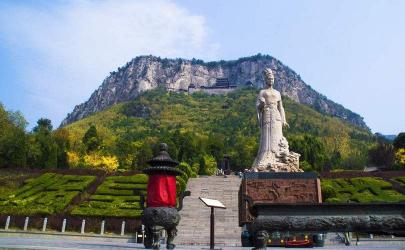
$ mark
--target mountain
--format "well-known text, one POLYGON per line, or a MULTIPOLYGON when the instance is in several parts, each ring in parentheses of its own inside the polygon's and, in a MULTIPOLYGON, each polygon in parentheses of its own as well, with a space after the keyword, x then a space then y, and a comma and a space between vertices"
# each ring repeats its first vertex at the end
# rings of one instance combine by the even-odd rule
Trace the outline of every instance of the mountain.
MULTIPOLYGON (((86 147, 83 143, 84 136, 92 125, 96 126, 100 151, 104 154, 117 157, 120 167, 124 169, 142 168, 152 155, 153 147, 160 142, 166 142, 169 146, 170 155, 176 160, 191 163, 199 163, 204 156, 212 156, 220 163, 225 154, 230 157, 232 169, 239 169, 250 168, 258 149, 259 137, 259 126, 257 122, 255 106, 255 100, 259 90, 251 87, 238 89, 224 95, 211 95, 199 92, 188 94, 168 92, 163 88, 158 88, 143 92, 131 101, 119 103, 78 121, 72 123, 59 130, 65 130, 69 138, 70 151, 76 154, 77 158, 86 157, 86 147)), ((334 117, 323 114, 306 105, 300 104, 284 96, 283 102, 289 127, 282 129, 288 140, 291 150, 301 154, 300 160, 302 167, 310 165, 315 169, 320 170, 330 168, 362 169, 366 163, 368 154, 368 149, 373 145, 374 137, 367 129, 363 129, 334 117)))
POLYGON ((135 58, 106 78, 101 85, 91 96, 89 100, 75 107, 61 123, 62 127, 121 102, 132 100, 144 91, 154 89, 159 86, 169 91, 187 91, 189 85, 193 84, 197 87, 203 87, 213 86, 218 78, 228 78, 229 82, 238 86, 253 85, 258 88, 262 88, 264 83, 262 75, 263 68, 270 67, 275 71, 275 88, 283 94, 296 102, 307 105, 322 113, 337 117, 361 128, 368 129, 362 117, 327 98, 314 90, 301 79, 299 75, 276 59, 270 56, 258 54, 254 56, 242 58, 232 61, 205 62, 201 60, 169 59, 163 59, 153 56, 140 56, 135 58))

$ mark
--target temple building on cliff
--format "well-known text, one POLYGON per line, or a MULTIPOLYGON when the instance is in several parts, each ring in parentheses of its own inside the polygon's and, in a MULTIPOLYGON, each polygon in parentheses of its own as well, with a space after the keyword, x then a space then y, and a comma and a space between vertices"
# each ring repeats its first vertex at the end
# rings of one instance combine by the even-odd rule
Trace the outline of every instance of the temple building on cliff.
POLYGON ((188 93, 192 93, 200 91, 210 94, 225 94, 230 92, 236 90, 237 86, 237 85, 230 83, 228 78, 216 78, 216 83, 212 86, 196 86, 195 84, 191 83, 188 88, 188 93))

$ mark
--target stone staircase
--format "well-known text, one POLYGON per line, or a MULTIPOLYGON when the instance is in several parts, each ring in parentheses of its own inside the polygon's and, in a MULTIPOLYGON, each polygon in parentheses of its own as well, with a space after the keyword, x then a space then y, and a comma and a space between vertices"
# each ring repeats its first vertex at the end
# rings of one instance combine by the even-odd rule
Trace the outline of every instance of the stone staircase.
POLYGON ((181 219, 178 229, 178 233, 174 243, 178 245, 209 245, 210 241, 210 208, 206 207, 199 199, 199 197, 215 199, 221 201, 228 209, 215 209, 215 246, 241 246, 241 229, 238 224, 238 192, 241 180, 238 176, 230 175, 225 178, 222 176, 215 176, 192 178, 188 181, 187 190, 191 191, 191 196, 185 198, 183 210, 180 211, 181 219))

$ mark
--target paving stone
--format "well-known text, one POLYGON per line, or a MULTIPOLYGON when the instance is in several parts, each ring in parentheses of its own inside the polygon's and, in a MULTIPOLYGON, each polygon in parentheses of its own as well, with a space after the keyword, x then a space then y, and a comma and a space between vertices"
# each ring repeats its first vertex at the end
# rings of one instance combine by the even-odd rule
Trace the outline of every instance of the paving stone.
POLYGON ((210 208, 206 207, 198 198, 201 197, 220 200, 227 208, 226 210, 219 209, 215 209, 215 244, 218 246, 240 246, 241 229, 238 224, 238 192, 241 180, 238 176, 231 175, 226 178, 218 176, 202 177, 190 179, 187 186, 187 190, 191 191, 191 196, 184 198, 183 211, 180 211, 181 219, 178 229, 178 234, 174 243, 178 245, 208 245, 210 238, 210 208))

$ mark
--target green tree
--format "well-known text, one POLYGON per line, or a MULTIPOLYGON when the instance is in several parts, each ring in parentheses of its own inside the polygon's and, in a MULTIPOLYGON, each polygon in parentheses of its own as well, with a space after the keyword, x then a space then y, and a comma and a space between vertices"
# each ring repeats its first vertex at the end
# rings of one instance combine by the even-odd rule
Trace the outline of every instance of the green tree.
POLYGON ((221 160, 222 160, 223 157, 225 153, 225 143, 224 145, 225 140, 226 140, 224 135, 223 134, 215 133, 211 133, 208 138, 208 142, 207 149, 208 153, 213 156, 216 160, 217 162, 221 160))
POLYGON ((27 158, 26 159, 27 147, 27 138, 26 134, 24 130, 26 125, 25 119, 23 117, 20 112, 7 112, 4 108, 0 102, 0 167, 22 167, 26 166, 27 158))
POLYGON ((390 167, 393 165, 394 161, 394 155, 395 153, 393 145, 389 143, 382 141, 380 141, 377 145, 369 150, 369 161, 372 165, 390 167))
POLYGON ((62 128, 57 130, 53 133, 53 135, 54 139, 57 146, 57 167, 60 168, 68 168, 69 166, 68 162, 67 153, 70 149, 69 136, 69 132, 66 128, 62 128))
POLYGON ((16 112, 10 111, 8 111, 8 114, 10 122, 14 124, 17 127, 23 130, 25 130, 28 124, 28 123, 21 112, 19 111, 14 111, 16 112))
POLYGON ((314 171, 313 166, 306 161, 300 161, 300 163, 299 164, 301 169, 305 172, 310 172, 314 171))
POLYGON ((255 138, 250 137, 246 137, 240 134, 239 134, 232 138, 230 144, 234 146, 232 146, 230 152, 231 160, 231 167, 233 170, 242 171, 245 169, 249 169, 254 160, 255 154, 257 153, 258 143, 255 138))
POLYGON ((27 159, 26 158, 26 154, 27 148, 26 143, 26 136, 25 132, 21 129, 16 127, 11 126, 6 130, 4 135, 0 137, 0 167, 22 167, 26 166, 27 159))
POLYGON ((134 163, 136 151, 140 144, 138 141, 132 141, 131 138, 127 138, 126 135, 129 133, 126 133, 122 136, 118 137, 117 141, 116 142, 115 152, 118 158, 119 164, 121 169, 131 169, 134 163))
POLYGON ((294 137, 290 138, 290 150, 301 154, 300 161, 306 161, 312 166, 314 170, 318 171, 322 171, 325 163, 327 159, 327 154, 325 149, 325 145, 317 138, 313 136, 308 134, 304 134, 303 136, 294 137))
POLYGON ((87 152, 90 152, 95 151, 99 149, 101 144, 101 140, 98 134, 97 129, 95 125, 91 125, 84 135, 82 141, 83 143, 86 147, 87 152))
POLYGON ((40 168, 57 168, 57 162, 58 146, 55 141, 52 134, 52 125, 50 120, 45 118, 38 119, 37 126, 33 130, 31 142, 29 145, 29 150, 28 154, 29 164, 31 167, 40 168))
POLYGON ((36 125, 33 129, 34 132, 38 132, 40 129, 44 129, 50 131, 52 131, 53 128, 51 120, 46 118, 40 118, 37 122, 37 127, 36 125))
POLYGON ((393 145, 395 149, 405 148, 405 132, 400 132, 402 133, 399 133, 395 139, 394 138, 393 145))
POLYGON ((191 162, 195 160, 202 153, 203 149, 199 145, 199 138, 194 134, 190 132, 186 132, 182 133, 178 131, 176 131, 173 137, 176 138, 175 142, 178 148, 178 152, 177 159, 180 161, 191 162))
POLYGON ((148 142, 144 142, 141 146, 137 152, 133 161, 133 166, 131 166, 135 169, 141 169, 147 166, 147 161, 151 159, 153 156, 153 151, 151 146, 148 142))
POLYGON ((39 144, 36 140, 36 136, 33 134, 29 134, 28 137, 27 157, 27 165, 33 168, 41 168, 42 162, 41 164, 42 154, 41 148, 39 144))

